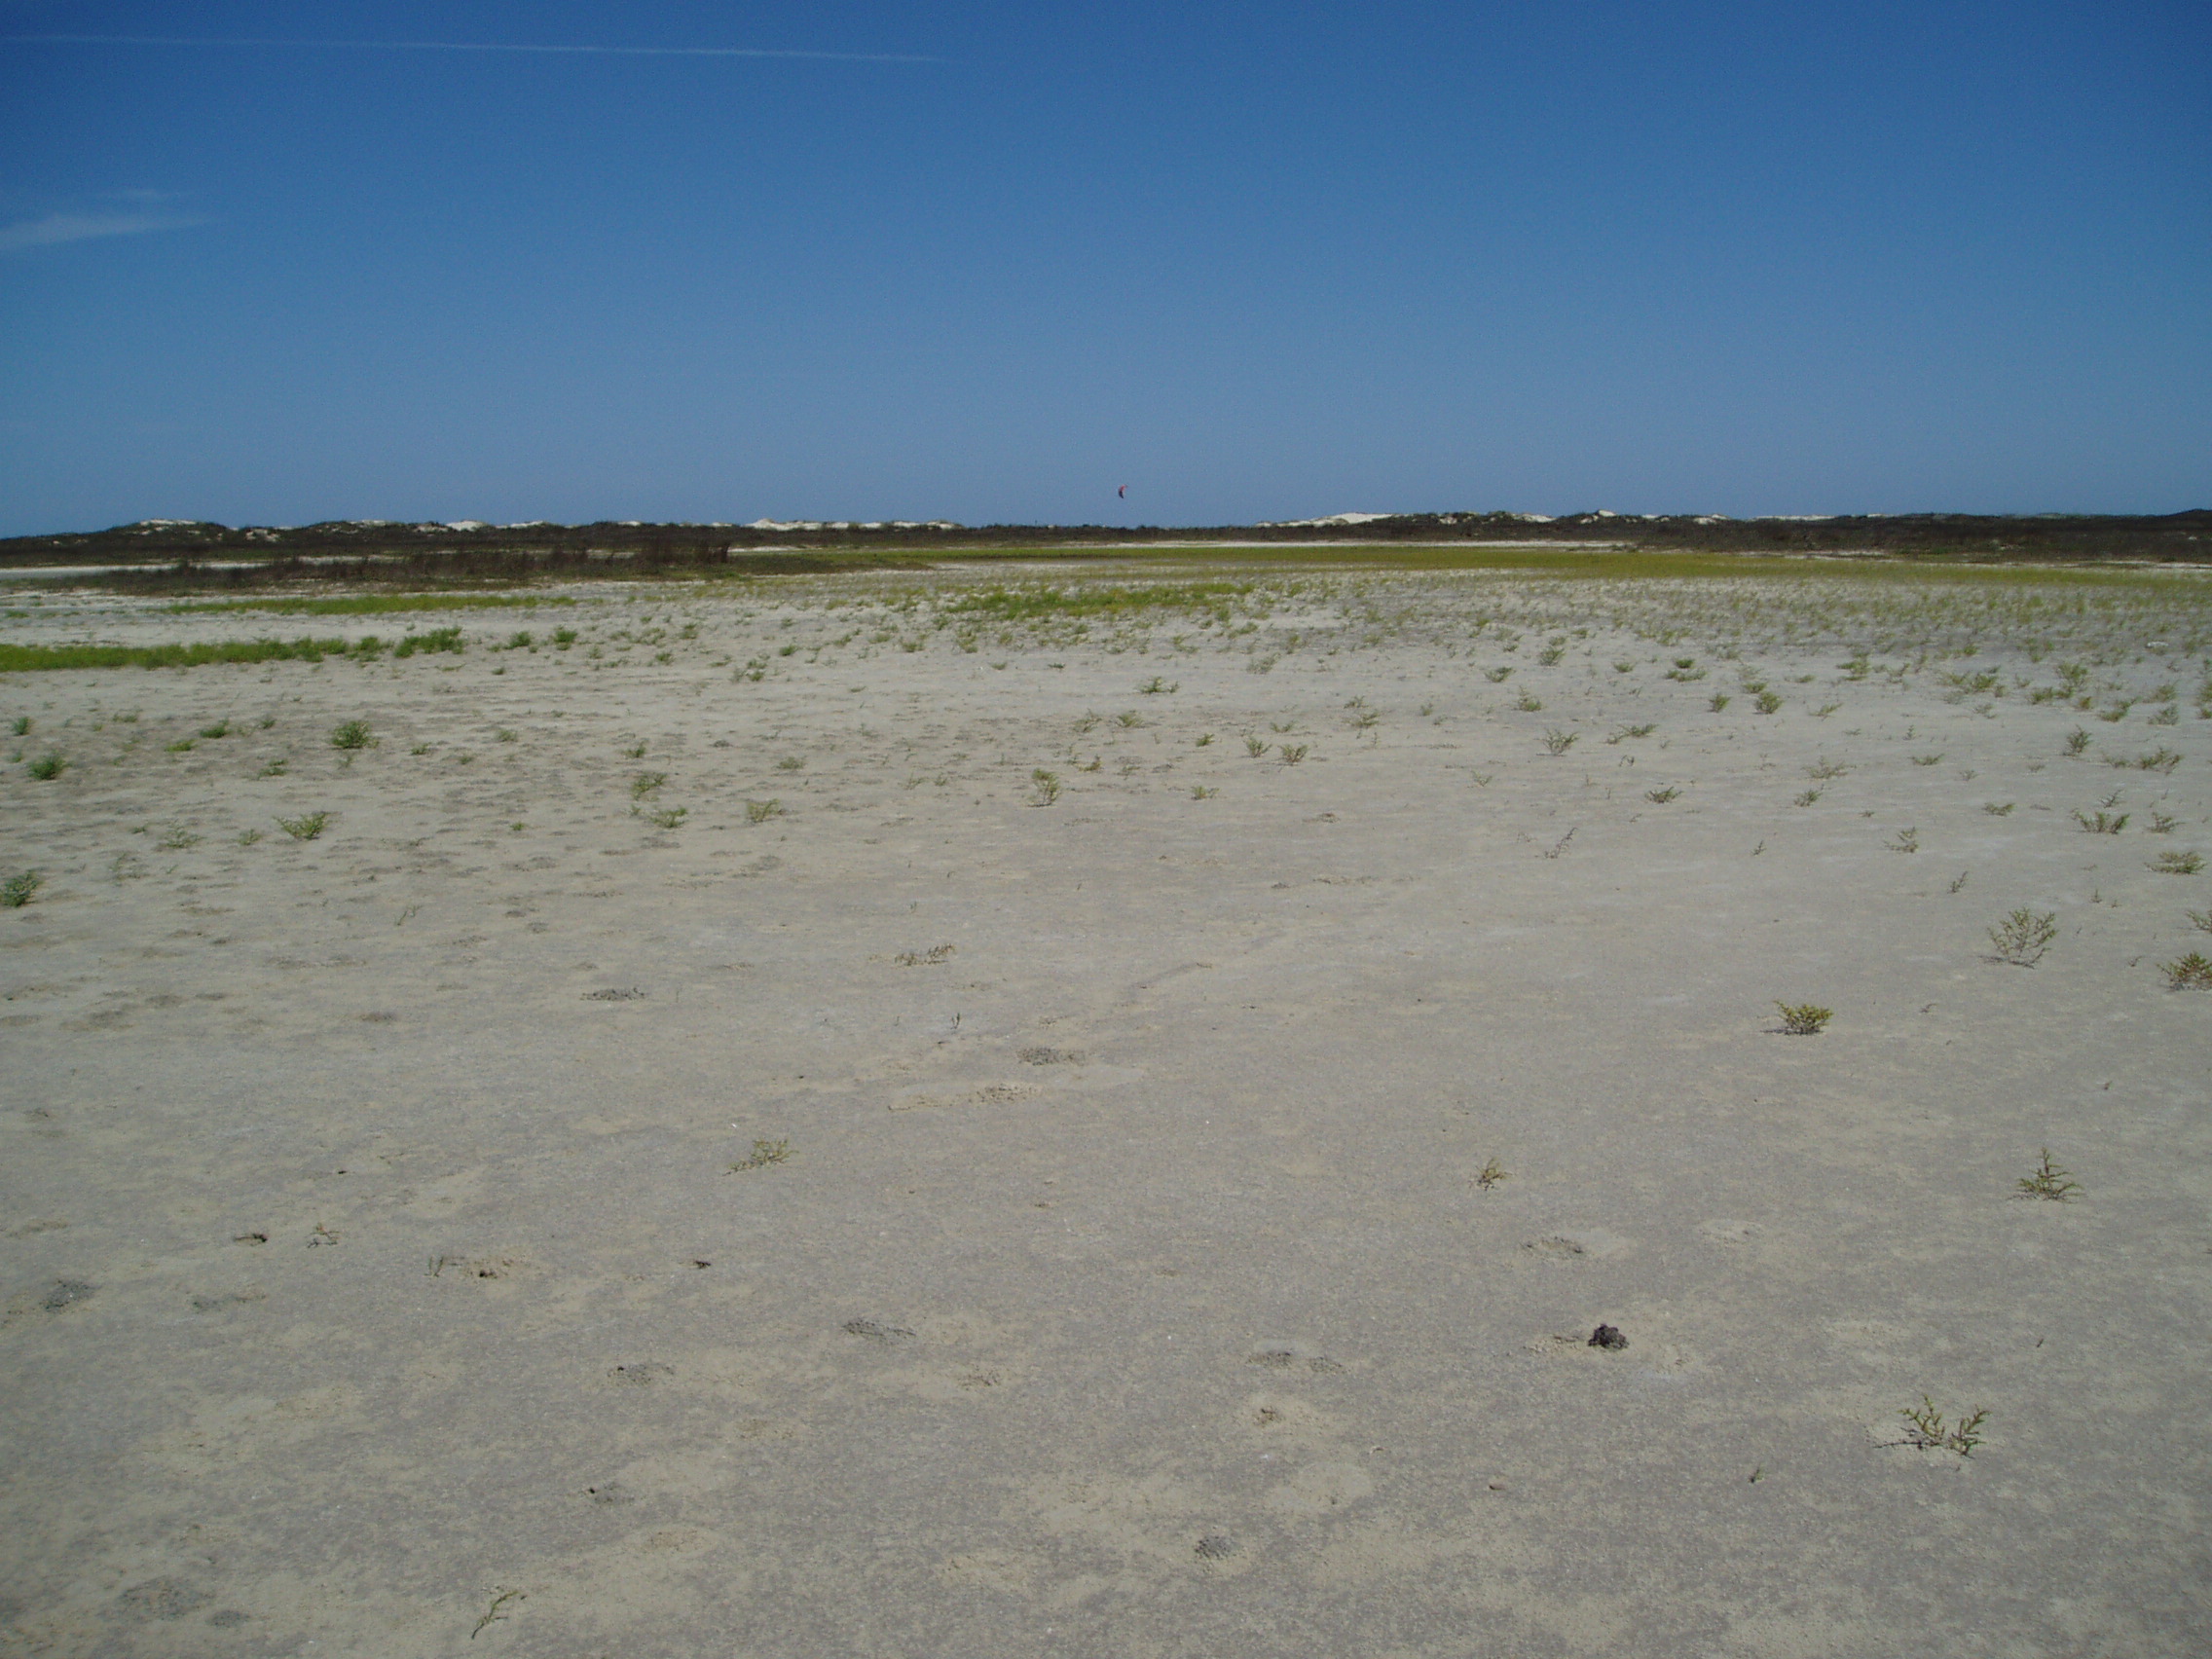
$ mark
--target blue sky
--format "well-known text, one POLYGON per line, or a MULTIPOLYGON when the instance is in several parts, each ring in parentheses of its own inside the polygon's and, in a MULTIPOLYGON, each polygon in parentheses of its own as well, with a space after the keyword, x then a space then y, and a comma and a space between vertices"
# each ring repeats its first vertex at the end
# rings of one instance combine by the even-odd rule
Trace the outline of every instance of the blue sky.
POLYGON ((2212 18, 2199 0, 2148 4, 1102 4, 1078 8, 974 4, 139 4, 0 0, 0 535, 161 516, 278 524, 336 517, 748 520, 762 516, 1192 524, 1364 510, 2163 511, 2212 504, 2212 18), (587 53, 431 50, 352 42, 672 49, 587 53), (679 48, 824 55, 686 55, 679 48))

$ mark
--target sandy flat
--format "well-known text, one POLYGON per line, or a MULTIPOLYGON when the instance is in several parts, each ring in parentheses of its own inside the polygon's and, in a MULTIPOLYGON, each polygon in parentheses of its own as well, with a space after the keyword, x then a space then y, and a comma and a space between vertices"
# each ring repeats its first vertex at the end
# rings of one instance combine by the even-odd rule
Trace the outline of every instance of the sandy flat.
MULTIPOLYGON (((2212 849, 2212 726, 2198 717, 2212 585, 1872 579, 1619 584, 1457 575, 1261 577, 1187 604, 1024 615, 962 574, 571 591, 567 608, 312 620, 316 635, 464 625, 463 653, 0 678, 0 719, 32 721, 0 788, 0 876, 39 870, 31 903, 0 911, 1 1655, 2145 1655, 2207 1651, 2212 990, 2169 988, 2163 966, 2211 943, 2212 874, 2163 870, 2212 849), (1952 1424, 1987 1409, 1972 1454, 1910 1444, 1899 1412, 1927 1400, 1952 1424), (2022 907, 2057 929, 2034 967, 1994 960, 1989 928, 2022 907), (2080 1188, 2058 1202, 2018 1192, 2046 1147, 2080 1188), (1777 1001, 1831 1008, 1819 1036, 1785 1035, 1777 1001)), ((294 636, 307 622, 52 599, 0 625, 13 642, 294 636)))

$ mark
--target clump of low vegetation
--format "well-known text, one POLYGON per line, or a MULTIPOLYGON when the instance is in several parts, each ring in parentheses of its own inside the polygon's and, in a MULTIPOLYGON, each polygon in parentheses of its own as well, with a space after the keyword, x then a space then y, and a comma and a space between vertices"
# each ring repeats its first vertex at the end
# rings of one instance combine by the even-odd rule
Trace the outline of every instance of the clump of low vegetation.
POLYGON ((760 1139, 754 1140, 751 1156, 730 1165, 729 1172, 741 1172, 759 1169, 787 1161, 793 1156, 789 1139, 760 1139))
POLYGON ((1777 1001, 1775 1005, 1781 1013, 1783 1021, 1782 1030, 1790 1035, 1818 1035, 1833 1016, 1833 1010, 1809 1003, 1792 1005, 1777 1001))
POLYGON ((2081 1191, 2081 1184, 2070 1178, 2070 1173, 2058 1165, 2048 1148, 2040 1148, 2039 1163, 2029 1175, 2019 1179, 2014 1185, 2021 1196, 2055 1201, 2065 1201, 2071 1194, 2081 1191))
POLYGON ((28 869, 12 876, 0 885, 0 906, 18 909, 29 903, 43 882, 43 876, 36 869, 28 869))
POLYGON ((2212 989, 2212 958, 2208 958, 2200 951, 2193 950, 2175 961, 2159 965, 2170 989, 2212 989))
POLYGON ((893 960, 900 965, 908 967, 930 965, 939 965, 948 960, 956 953, 955 946, 947 943, 931 947, 927 950, 900 952, 893 960))
POLYGON ((2201 853, 2192 850, 2161 853, 2146 866, 2157 873, 2177 875, 2193 875, 2203 870, 2205 862, 2201 853))
POLYGON ((1491 1190, 1510 1176, 1496 1157, 1490 1157, 1475 1177, 1476 1184, 1485 1191, 1491 1190))
POLYGON ((51 752, 27 763, 26 770, 32 778, 42 781, 52 781, 59 777, 68 765, 66 758, 57 752, 51 752))
POLYGON ((2038 913, 2023 905, 1987 930, 1999 959, 2016 966, 2032 967, 2042 958, 2057 936, 2055 912, 2038 913))
POLYGON ((1049 807, 1057 801, 1064 790, 1064 785, 1058 775, 1048 769, 1040 767, 1033 770, 1030 781, 1032 804, 1039 807, 1049 807))
POLYGON ((332 729, 328 740, 333 748, 344 753, 352 753, 375 747, 378 741, 367 721, 357 719, 343 722, 332 729))
POLYGON ((759 800, 748 799, 745 803, 746 816, 749 824, 759 825, 783 814, 784 810, 779 800, 774 798, 759 800))
POLYGON ((1943 1414, 1934 1407, 1932 1397, 1924 1394, 1922 1407, 1904 1409, 1899 1414, 1906 1421, 1905 1444, 1924 1451, 1947 1451, 1967 1458, 1983 1440, 1981 1430, 1991 1414, 1982 1407, 1954 1423, 1947 1423, 1943 1414))
POLYGON ((318 837, 327 826, 330 816, 328 812, 320 811, 291 819, 277 818, 276 823, 293 839, 301 841, 311 841, 318 837))

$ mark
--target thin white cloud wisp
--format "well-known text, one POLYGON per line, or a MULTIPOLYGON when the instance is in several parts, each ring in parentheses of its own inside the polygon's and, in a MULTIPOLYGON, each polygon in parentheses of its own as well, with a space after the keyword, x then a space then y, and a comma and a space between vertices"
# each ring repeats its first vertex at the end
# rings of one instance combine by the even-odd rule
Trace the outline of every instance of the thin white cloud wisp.
POLYGON ((60 213, 0 227, 0 252, 10 252, 97 239, 121 237, 194 226, 207 222, 204 218, 170 214, 120 213, 60 213))

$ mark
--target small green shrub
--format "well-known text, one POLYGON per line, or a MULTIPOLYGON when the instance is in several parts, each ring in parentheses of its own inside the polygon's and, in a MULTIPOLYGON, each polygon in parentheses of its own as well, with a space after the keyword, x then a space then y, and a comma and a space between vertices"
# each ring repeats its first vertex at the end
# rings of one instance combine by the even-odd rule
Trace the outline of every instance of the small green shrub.
POLYGON ((1666 804, 1679 797, 1681 792, 1678 788, 1668 786, 1645 792, 1644 799, 1654 804, 1666 804))
POLYGON ((51 752, 28 763, 26 769, 32 778, 41 781, 51 781, 59 777, 67 767, 68 761, 58 752, 51 752))
POLYGON ((666 785, 667 774, 657 771, 648 771, 638 774, 632 781, 630 791, 634 799, 645 799, 666 785))
POLYGON ((2055 912, 2038 913, 2020 906, 1987 930, 1999 959, 2014 965, 2032 967, 2042 958, 2057 936, 2055 912))
POLYGON ((308 841, 317 838, 327 825, 330 815, 326 812, 317 812, 291 819, 279 818, 276 820, 280 828, 295 840, 308 841))
POLYGON ((1924 1395, 1922 1408, 1901 1410, 1899 1414, 1906 1421, 1906 1443, 1922 1451, 1950 1451, 1963 1457, 1971 1456, 1972 1450, 1982 1443, 1981 1429, 1990 1415, 1986 1409, 1979 1409, 1954 1425, 1947 1425, 1943 1415, 1935 1408, 1931 1397, 1924 1395))
POLYGON ((1715 713, 1723 712, 1732 700, 1728 693, 1716 691, 1709 698, 1709 709, 1715 713))
POLYGON ((1760 690, 1754 700, 1754 707, 1763 715, 1773 715, 1783 706, 1784 699, 1778 694, 1770 690, 1760 690))
POLYGON ((1063 792, 1064 786, 1057 774, 1041 767, 1033 770, 1031 777, 1031 787, 1032 804, 1039 807, 1048 807, 1055 803, 1063 792))
POLYGON ((688 816, 688 809, 680 806, 657 810, 645 814, 647 821, 664 830, 677 829, 688 816))
POLYGON ((2194 950, 2175 961, 2160 965, 2160 970, 2164 975, 2170 989, 2212 989, 2212 959, 2208 959, 2201 951, 2194 950))
POLYGON ((2064 753, 2069 756, 2080 756, 2087 750, 2091 742, 2091 736, 2085 729, 2077 727, 2065 738, 2064 753))
POLYGON ((2015 1183, 2017 1189, 2022 1195, 2054 1201, 2065 1201, 2071 1194, 2082 1190, 2080 1184, 2069 1177, 2069 1173, 2056 1164, 2048 1147, 2040 1149, 2040 1161, 2035 1170, 2015 1183))
POLYGON ((1576 742, 1578 734, 1570 731, 1553 729, 1546 732, 1543 741, 1544 748, 1548 754, 1556 756, 1565 754, 1576 742))
POLYGON ((35 868, 13 875, 0 885, 0 906, 18 908, 27 904, 43 883, 43 877, 35 868))
POLYGON ((332 747, 342 752, 358 752, 375 746, 377 742, 368 723, 364 720, 355 719, 342 723, 332 729, 329 740, 332 747))
POLYGON ((2092 817, 2078 810, 2072 815, 2083 832, 2119 834, 2129 821, 2129 814, 2114 815, 2100 809, 2092 817))
POLYGON ((1525 691, 1513 706, 1520 712, 1530 713, 1541 711, 1545 704, 1532 693, 1525 691))
POLYGON ((2196 850, 2161 853, 2146 866, 2156 872, 2176 875, 2193 875, 2201 871, 2205 865, 2203 855, 2196 850))
POLYGON ((784 814, 779 799, 770 798, 762 800, 749 799, 744 803, 749 824, 757 825, 784 814))
POLYGON ((1784 1033, 1794 1035, 1818 1035, 1834 1014, 1832 1010, 1809 1003, 1792 1005, 1777 1002, 1776 1006, 1782 1014, 1784 1033))
POLYGON ((1309 753, 1309 746, 1305 744, 1296 745, 1282 744, 1277 746, 1278 755, 1284 764, 1294 766, 1302 762, 1309 753))

